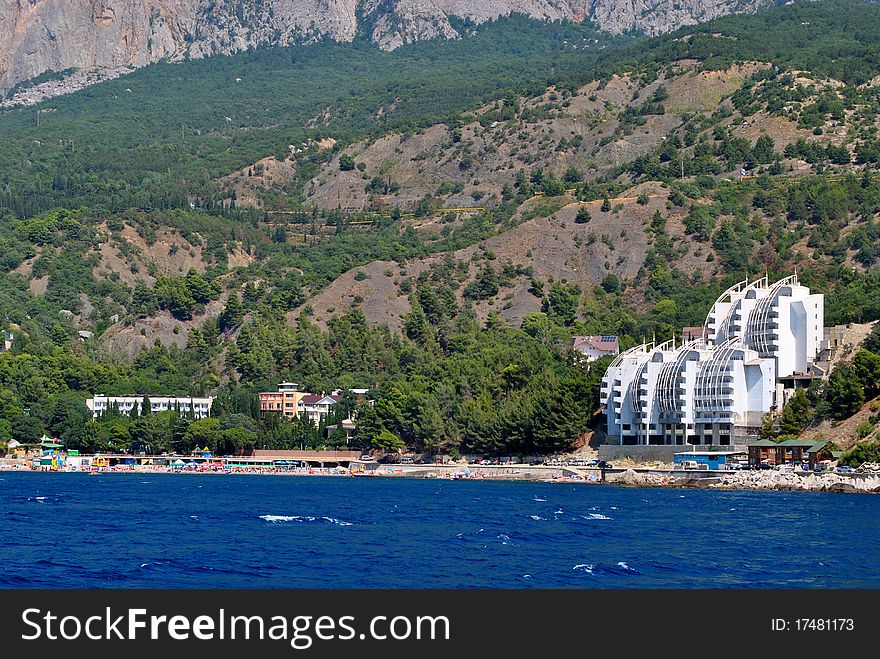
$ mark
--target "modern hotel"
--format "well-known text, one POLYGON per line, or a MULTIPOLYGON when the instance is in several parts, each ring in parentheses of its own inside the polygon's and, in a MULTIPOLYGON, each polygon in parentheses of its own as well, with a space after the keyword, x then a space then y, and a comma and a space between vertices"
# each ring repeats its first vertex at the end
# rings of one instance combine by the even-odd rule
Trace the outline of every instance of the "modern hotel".
POLYGON ((755 439, 765 414, 778 412, 796 388, 823 374, 816 363, 823 346, 824 295, 814 294, 793 275, 771 284, 766 277, 751 282, 741 281, 724 292, 713 305, 697 338, 691 327, 687 341, 676 343, 675 338, 659 344, 652 342, 636 346, 618 355, 604 374, 600 396, 606 411, 608 442, 631 445, 743 445, 755 439))

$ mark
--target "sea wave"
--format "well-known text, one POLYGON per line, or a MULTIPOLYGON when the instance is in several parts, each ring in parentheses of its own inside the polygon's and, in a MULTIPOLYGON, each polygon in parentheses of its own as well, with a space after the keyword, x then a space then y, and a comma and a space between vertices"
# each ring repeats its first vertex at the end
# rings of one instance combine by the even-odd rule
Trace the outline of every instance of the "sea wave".
POLYGON ((606 566, 598 564, 578 564, 573 566, 572 570, 586 573, 592 576, 615 576, 640 575, 639 571, 631 567, 624 561, 621 561, 613 566, 606 566))
POLYGON ((341 526, 353 526, 354 523, 327 516, 316 517, 316 516, 280 515, 262 515, 259 519, 272 523, 283 523, 290 522, 305 523, 314 522, 330 524, 341 526))
POLYGON ((30 496, 26 497, 26 501, 31 502, 42 504, 50 504, 61 503, 64 499, 59 495, 48 494, 50 495, 40 495, 30 496))
POLYGON ((600 513, 591 513, 587 515, 580 515, 580 518, 584 519, 593 520, 613 520, 613 518, 600 513))

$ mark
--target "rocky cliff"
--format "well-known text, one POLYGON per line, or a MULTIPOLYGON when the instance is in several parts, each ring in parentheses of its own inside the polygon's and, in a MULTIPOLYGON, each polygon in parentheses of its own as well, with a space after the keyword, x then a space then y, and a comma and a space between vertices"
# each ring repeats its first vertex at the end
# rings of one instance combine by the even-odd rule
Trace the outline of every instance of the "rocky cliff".
POLYGON ((776 0, 0 0, 0 98, 16 84, 48 72, 78 69, 82 80, 89 80, 82 72, 99 70, 109 75, 164 59, 175 60, 235 52, 264 45, 288 45, 326 39, 350 42, 360 30, 381 48, 389 50, 414 41, 435 38, 457 38, 459 33, 450 17, 481 23, 516 11, 543 20, 592 20, 602 29, 616 33, 635 30, 656 34, 732 12, 753 11, 776 0))

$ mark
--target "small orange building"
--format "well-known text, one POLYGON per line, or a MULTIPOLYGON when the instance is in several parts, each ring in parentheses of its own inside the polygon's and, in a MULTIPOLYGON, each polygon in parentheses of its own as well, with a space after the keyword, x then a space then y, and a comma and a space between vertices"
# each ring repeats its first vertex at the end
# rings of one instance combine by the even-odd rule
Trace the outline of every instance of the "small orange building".
POLYGON ((303 397, 312 395, 308 392, 300 391, 297 383, 284 382, 278 385, 278 390, 274 392, 259 392, 259 401, 260 417, 265 419, 266 413, 280 415, 291 418, 296 417, 300 401, 303 397))

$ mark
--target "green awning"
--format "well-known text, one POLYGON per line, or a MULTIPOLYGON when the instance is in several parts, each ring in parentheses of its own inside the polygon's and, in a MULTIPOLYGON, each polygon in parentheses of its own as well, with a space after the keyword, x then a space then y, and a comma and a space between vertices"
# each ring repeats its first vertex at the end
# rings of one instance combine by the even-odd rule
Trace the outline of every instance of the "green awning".
POLYGON ((818 453, 824 449, 830 443, 830 440, 821 440, 812 445, 808 450, 808 453, 818 453))
POLYGON ((758 441, 750 444, 749 443, 749 447, 776 447, 781 445, 768 439, 762 439, 758 441))
POLYGON ((794 447, 809 448, 813 446, 816 440, 808 440, 790 439, 782 442, 778 444, 779 446, 790 447, 794 447))
POLYGON ((832 451, 831 454, 834 459, 838 459, 843 456, 845 452, 843 451, 832 451))

